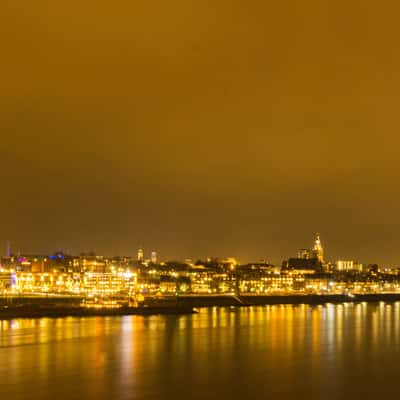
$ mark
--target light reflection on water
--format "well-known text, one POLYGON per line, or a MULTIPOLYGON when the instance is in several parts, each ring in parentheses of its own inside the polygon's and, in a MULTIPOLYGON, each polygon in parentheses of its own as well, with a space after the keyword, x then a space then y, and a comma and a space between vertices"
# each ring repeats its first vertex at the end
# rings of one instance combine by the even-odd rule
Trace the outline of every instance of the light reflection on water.
POLYGON ((238 399, 266 398, 301 399, 375 398, 379 396, 400 394, 396 381, 400 364, 400 303, 386 304, 357 303, 319 306, 272 306, 231 309, 227 308, 202 309, 198 315, 177 316, 72 318, 0 321, 0 394, 8 399, 201 399, 207 398, 238 399))

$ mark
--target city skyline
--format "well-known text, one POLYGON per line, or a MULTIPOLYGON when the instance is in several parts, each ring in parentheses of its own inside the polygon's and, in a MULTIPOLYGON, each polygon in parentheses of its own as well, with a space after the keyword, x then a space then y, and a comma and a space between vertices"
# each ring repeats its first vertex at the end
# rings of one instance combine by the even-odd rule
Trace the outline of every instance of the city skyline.
POLYGON ((176 257, 166 257, 165 255, 161 257, 157 249, 153 247, 147 248, 143 246, 138 246, 133 252, 114 254, 104 254, 97 252, 93 249, 81 252, 75 252, 70 249, 63 248, 53 249, 48 252, 24 252, 19 249, 12 249, 11 242, 7 241, 4 247, 6 257, 24 255, 35 255, 48 256, 58 254, 63 254, 76 257, 80 255, 83 256, 94 255, 108 258, 119 257, 127 257, 142 262, 146 260, 154 264, 170 261, 186 262, 189 260, 193 262, 210 259, 234 259, 240 264, 263 262, 275 265, 279 265, 283 262, 290 258, 315 258, 323 264, 333 264, 337 262, 356 262, 367 265, 378 264, 387 267, 397 267, 399 264, 385 264, 377 260, 367 260, 362 258, 358 258, 351 255, 347 257, 342 257, 333 255, 326 257, 325 247, 322 240, 319 231, 314 235, 314 242, 307 247, 298 247, 297 250, 285 255, 281 255, 280 259, 275 261, 268 257, 259 256, 255 255, 251 258, 245 259, 232 255, 222 254, 205 254, 193 256, 183 255, 176 257))
POLYGON ((206 1, 176 0, 3 0, 1 5, 0 126, 0 394, 6 400, 145 400, 250 400, 254 399, 317 400, 396 398, 400 339, 400 199, 399 136, 400 56, 398 49, 400 2, 368 0, 206 1))

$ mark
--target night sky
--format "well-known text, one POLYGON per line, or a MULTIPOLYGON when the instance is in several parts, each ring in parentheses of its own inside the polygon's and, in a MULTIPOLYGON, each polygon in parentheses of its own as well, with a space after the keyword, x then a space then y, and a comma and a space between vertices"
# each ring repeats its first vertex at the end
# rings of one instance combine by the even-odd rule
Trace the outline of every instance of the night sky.
POLYGON ((316 232, 320 232, 327 259, 352 258, 362 262, 400 265, 399 110, 400 72, 398 1, 301 0, 297 1, 234 0, 200 1, 178 0, 78 0, 2 0, 0 16, 1 57, 0 70, 0 185, 0 250, 8 238, 22 253, 43 253, 65 248, 75 254, 92 250, 104 255, 133 255, 140 244, 148 251, 157 250, 163 259, 234 256, 243 261, 267 259, 277 263, 304 247, 311 246, 316 232))

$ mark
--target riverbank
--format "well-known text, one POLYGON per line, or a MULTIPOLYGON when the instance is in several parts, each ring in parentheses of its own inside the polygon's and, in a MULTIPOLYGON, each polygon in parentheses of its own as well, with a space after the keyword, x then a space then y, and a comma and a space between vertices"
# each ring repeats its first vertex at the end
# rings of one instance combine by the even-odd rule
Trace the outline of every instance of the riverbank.
POLYGON ((68 306, 60 307, 44 306, 40 307, 27 305, 28 306, 10 307, 4 307, 0 308, 0 320, 6 320, 18 318, 45 318, 80 317, 111 316, 140 315, 146 316, 153 315, 180 315, 191 314, 195 312, 193 308, 184 306, 170 307, 96 307, 74 307, 68 306))
POLYGON ((301 304, 316 305, 328 303, 338 304, 340 303, 363 302, 391 302, 400 301, 400 293, 384 293, 380 294, 355 294, 350 296, 343 294, 328 294, 324 295, 310 294, 286 295, 251 295, 247 294, 241 295, 211 295, 193 296, 191 295, 179 297, 179 303, 196 308, 202 307, 221 306, 246 306, 267 305, 290 304, 296 305, 301 304))
POLYGON ((95 306, 89 307, 80 305, 81 299, 77 297, 73 298, 53 297, 16 297, 0 298, 0 320, 19 318, 37 318, 46 317, 55 318, 72 316, 77 317, 104 316, 141 315, 147 316, 152 315, 182 315, 195 313, 195 308, 210 307, 233 307, 276 305, 296 305, 303 304, 312 305, 368 302, 366 303, 389 302, 400 301, 400 293, 383 293, 381 294, 367 294, 341 295, 333 294, 319 295, 315 294, 283 295, 185 295, 151 299, 147 300, 145 306, 135 307, 124 306, 118 307, 107 307, 95 306))

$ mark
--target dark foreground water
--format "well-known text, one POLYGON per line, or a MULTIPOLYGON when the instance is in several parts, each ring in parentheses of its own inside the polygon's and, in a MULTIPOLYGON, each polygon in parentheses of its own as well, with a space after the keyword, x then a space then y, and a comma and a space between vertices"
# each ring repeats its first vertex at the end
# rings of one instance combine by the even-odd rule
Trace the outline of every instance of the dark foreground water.
POLYGON ((273 306, 244 308, 231 310, 222 308, 204 309, 197 315, 181 316, 72 318, 0 321, 0 399, 175 399, 371 399, 400 398, 400 303, 380 304, 354 304, 317 306, 273 306))

